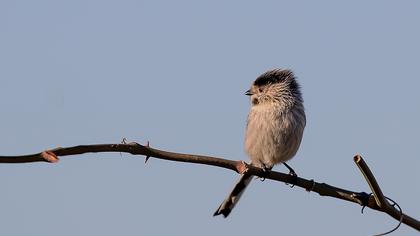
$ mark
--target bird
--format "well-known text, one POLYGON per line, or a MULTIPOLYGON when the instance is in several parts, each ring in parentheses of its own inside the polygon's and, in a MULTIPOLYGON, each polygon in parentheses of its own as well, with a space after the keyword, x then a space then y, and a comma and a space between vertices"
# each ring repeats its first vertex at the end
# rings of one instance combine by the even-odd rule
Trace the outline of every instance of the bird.
MULTIPOLYGON (((295 172, 286 162, 293 158, 297 152, 301 143, 306 122, 306 118, 301 89, 293 72, 289 69, 276 68, 268 71, 258 76, 252 84, 250 89, 244 94, 250 96, 251 107, 247 119, 245 138, 245 150, 251 161, 251 165, 261 168, 266 171, 271 170, 274 165, 279 164, 284 164, 289 170, 290 175, 297 176, 295 172)), ((219 207, 214 214, 214 217, 221 214, 225 217, 229 215, 253 177, 244 173, 239 179, 232 190, 219 207)))

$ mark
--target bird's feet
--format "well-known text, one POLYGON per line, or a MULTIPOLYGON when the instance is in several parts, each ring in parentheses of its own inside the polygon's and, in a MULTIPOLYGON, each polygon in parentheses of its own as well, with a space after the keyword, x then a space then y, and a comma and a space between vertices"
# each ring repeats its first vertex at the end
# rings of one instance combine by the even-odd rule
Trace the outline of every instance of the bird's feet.
POLYGON ((263 174, 261 178, 260 177, 260 181, 265 181, 266 177, 269 175, 269 171, 272 169, 265 166, 262 167, 263 173, 263 174))
MULTIPOLYGON (((284 163, 283 163, 288 169, 289 170, 289 174, 292 178, 291 183, 290 182, 291 186, 289 187, 293 188, 297 182, 297 178, 298 176, 294 170, 294 169, 289 166, 288 164, 284 163)), ((289 183, 286 183, 286 185, 289 185, 289 183)))

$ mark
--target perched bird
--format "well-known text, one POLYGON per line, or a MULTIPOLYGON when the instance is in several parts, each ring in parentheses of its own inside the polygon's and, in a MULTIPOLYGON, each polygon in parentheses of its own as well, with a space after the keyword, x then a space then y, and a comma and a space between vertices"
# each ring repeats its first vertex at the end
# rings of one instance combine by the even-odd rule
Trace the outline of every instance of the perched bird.
MULTIPOLYGON (((266 170, 270 170, 275 164, 283 163, 289 170, 292 175, 296 175, 292 168, 286 164, 296 153, 300 145, 306 123, 306 119, 301 91, 292 71, 285 69, 273 69, 262 74, 254 81, 251 87, 245 94, 250 96, 251 106, 247 121, 245 143, 245 149, 251 161, 251 165, 257 166, 266 170)), ((215 212, 214 216, 222 214, 227 217, 240 198, 245 189, 252 179, 252 176, 243 174, 231 192, 215 212)))

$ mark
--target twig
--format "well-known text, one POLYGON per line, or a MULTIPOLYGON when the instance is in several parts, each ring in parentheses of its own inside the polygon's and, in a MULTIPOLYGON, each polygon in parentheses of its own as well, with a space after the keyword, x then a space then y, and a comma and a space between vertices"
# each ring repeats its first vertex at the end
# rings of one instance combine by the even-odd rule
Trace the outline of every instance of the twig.
POLYGON ((403 221, 405 216, 402 212, 401 208, 392 200, 391 201, 400 208, 398 210, 391 206, 387 200, 388 199, 383 193, 373 174, 366 163, 360 155, 356 155, 354 158, 354 161, 358 167, 364 177, 370 188, 374 197, 376 203, 380 209, 378 209, 382 211, 399 221, 399 224, 393 229, 385 233, 379 234, 380 235, 385 235, 390 233, 396 230, 400 225, 403 221))
POLYGON ((327 196, 351 202, 356 203, 362 206, 366 206, 372 209, 384 212, 399 220, 402 215, 401 221, 405 224, 410 226, 420 231, 420 222, 408 215, 402 214, 385 200, 380 197, 384 197, 379 187, 374 179, 372 174, 363 160, 359 155, 353 158, 358 165, 367 180, 373 192, 373 196, 364 192, 355 192, 343 189, 323 183, 319 183, 314 181, 274 171, 265 171, 260 168, 248 165, 240 161, 234 161, 215 157, 199 155, 177 153, 164 151, 146 146, 133 142, 126 144, 106 144, 84 145, 63 148, 61 147, 30 155, 14 156, 0 156, 0 163, 16 163, 39 162, 54 162, 58 160, 58 156, 76 155, 85 153, 108 152, 122 152, 173 161, 194 163, 215 166, 232 170, 239 173, 246 169, 248 174, 283 182, 293 184, 306 190, 315 192, 322 196, 327 196))

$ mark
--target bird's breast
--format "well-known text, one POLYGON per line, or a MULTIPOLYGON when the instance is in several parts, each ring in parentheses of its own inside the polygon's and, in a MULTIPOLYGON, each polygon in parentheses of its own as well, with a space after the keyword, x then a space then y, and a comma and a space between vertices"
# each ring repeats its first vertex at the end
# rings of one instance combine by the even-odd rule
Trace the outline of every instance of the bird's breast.
POLYGON ((297 115, 291 110, 282 109, 271 106, 263 105, 265 106, 256 106, 252 107, 248 116, 245 141, 245 147, 246 151, 254 165, 264 167, 271 167, 277 163, 284 162, 292 158, 295 154, 299 146, 303 132, 304 125, 299 124, 297 115))

